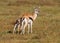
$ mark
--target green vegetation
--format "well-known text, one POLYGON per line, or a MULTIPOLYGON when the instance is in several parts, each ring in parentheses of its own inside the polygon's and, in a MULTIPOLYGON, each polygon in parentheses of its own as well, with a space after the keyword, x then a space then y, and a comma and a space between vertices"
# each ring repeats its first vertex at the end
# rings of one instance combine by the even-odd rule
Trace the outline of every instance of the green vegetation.
POLYGON ((41 0, 0 0, 0 43, 60 43, 60 0, 43 0, 45 1, 41 0), (8 32, 11 31, 12 33, 13 29, 15 20, 19 18, 22 14, 26 12, 31 13, 33 12, 34 7, 37 7, 35 6, 39 6, 42 7, 38 10, 40 10, 40 12, 37 18, 34 22, 33 27, 33 33, 31 34, 27 34, 27 28, 26 30, 26 34, 23 35, 19 34, 13 34, 8 32))

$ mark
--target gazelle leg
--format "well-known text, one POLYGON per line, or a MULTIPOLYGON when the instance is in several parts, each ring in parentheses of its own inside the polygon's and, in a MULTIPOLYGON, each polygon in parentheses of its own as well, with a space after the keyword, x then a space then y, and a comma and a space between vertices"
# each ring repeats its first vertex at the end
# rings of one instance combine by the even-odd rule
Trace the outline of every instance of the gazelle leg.
POLYGON ((32 22, 31 20, 28 24, 28 35, 30 31, 32 34, 32 22))
POLYGON ((20 23, 18 26, 18 34, 20 30, 20 23))
POLYGON ((17 25, 16 23, 13 30, 13 35, 16 31, 17 25))
POLYGON ((32 21, 30 25, 31 32, 32 34, 32 21))
POLYGON ((21 30, 22 30, 21 34, 24 34, 25 33, 25 29, 27 25, 27 22, 25 21, 22 22, 21 30))
POLYGON ((22 21, 21 30, 21 34, 24 32, 22 32, 24 25, 23 27, 23 23, 22 21))
POLYGON ((22 31, 24 35, 25 32, 25 29, 27 25, 27 22, 25 22, 25 23, 22 31))
POLYGON ((28 24, 28 35, 30 31, 30 24, 28 24))

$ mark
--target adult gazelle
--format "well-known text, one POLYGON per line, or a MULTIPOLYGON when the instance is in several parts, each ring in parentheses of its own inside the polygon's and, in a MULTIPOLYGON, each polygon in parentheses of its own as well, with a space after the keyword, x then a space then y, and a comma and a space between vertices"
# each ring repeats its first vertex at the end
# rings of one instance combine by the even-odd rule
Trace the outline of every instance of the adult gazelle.
POLYGON ((21 18, 17 20, 15 26, 14 27, 13 34, 15 32, 17 27, 18 27, 18 33, 20 29, 21 30, 21 34, 24 34, 25 32, 26 27, 28 26, 28 33, 32 33, 33 32, 32 29, 33 20, 34 22, 37 17, 39 13, 39 8, 35 8, 33 13, 32 14, 28 13, 24 13, 21 18))

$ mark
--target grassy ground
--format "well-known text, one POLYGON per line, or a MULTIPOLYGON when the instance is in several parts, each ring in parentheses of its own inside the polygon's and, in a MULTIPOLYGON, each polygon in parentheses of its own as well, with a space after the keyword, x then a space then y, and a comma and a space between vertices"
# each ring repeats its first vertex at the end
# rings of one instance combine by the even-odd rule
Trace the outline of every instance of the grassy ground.
MULTIPOLYGON (((35 3, 33 0, 34 3, 32 3, 30 2, 30 4, 27 4, 27 1, 26 4, 24 4, 24 6, 23 6, 23 2, 22 5, 19 5, 19 3, 18 4, 16 2, 14 2, 14 0, 13 1, 11 0, 12 1, 11 3, 10 2, 9 0, 8 2, 3 0, 0 1, 2 3, 0 3, 0 43, 60 43, 60 19, 59 18, 60 18, 60 6, 59 5, 54 5, 54 6, 52 6, 49 4, 49 5, 44 5, 42 6, 42 5, 33 4, 35 3), (32 13, 35 6, 39 6, 42 7, 39 9, 40 10, 40 12, 36 20, 34 21, 34 24, 33 24, 33 33, 32 34, 27 34, 27 29, 26 29, 26 34, 23 35, 20 35, 20 34, 12 34, 12 33, 9 33, 9 31, 13 31, 14 24, 13 24, 17 18, 18 19, 22 14, 26 12, 32 13), (8 2, 11 4, 8 4, 8 2), (13 4, 12 2, 14 2, 13 4), (6 2, 7 2, 7 3, 6 2), (5 3, 5 4, 4 3, 5 3), (11 3, 12 3, 12 4, 11 3)), ((57 3, 59 3, 59 1, 56 1, 57 3)), ((36 3, 39 3, 39 1, 36 2, 36 3)), ((46 1, 45 1, 46 2, 46 1)), ((55 3, 55 2, 54 3, 55 3)))

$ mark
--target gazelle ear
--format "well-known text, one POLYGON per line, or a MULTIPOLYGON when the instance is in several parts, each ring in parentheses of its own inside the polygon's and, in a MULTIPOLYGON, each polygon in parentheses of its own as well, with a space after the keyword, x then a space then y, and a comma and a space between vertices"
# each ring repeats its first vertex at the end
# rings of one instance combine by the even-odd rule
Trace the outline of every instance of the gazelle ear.
POLYGON ((33 8, 35 9, 40 9, 40 6, 36 7, 33 8))
POLYGON ((38 7, 34 7, 34 9, 38 9, 38 7))

